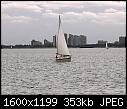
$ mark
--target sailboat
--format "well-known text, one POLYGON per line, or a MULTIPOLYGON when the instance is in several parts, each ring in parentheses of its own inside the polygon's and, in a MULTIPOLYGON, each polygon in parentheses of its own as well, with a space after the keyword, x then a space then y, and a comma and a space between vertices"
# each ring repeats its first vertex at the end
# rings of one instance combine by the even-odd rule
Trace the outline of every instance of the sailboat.
POLYGON ((108 49, 107 40, 106 42, 106 49, 108 49))
POLYGON ((60 15, 59 16, 59 21, 58 34, 56 40, 57 53, 56 54, 56 61, 59 62, 71 62, 71 56, 67 46, 66 41, 64 35, 64 33, 61 26, 61 22, 60 15))

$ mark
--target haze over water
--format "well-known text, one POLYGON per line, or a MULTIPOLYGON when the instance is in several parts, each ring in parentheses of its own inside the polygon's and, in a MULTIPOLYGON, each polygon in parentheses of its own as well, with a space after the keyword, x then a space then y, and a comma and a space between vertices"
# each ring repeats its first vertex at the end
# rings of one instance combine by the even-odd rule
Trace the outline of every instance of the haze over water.
POLYGON ((90 95, 110 95, 116 95, 120 94, 121 95, 125 95, 126 93, 126 57, 125 48, 109 48, 108 50, 104 48, 70 48, 69 50, 72 56, 72 61, 70 62, 57 62, 55 61, 55 57, 56 49, 2 49, 2 54, 1 59, 2 63, 1 80, 1 95, 6 94, 15 95, 19 94, 24 95, 32 95, 41 94, 46 95, 53 94, 58 95, 56 94, 61 94, 65 95, 72 94, 81 95, 79 94, 90 95))

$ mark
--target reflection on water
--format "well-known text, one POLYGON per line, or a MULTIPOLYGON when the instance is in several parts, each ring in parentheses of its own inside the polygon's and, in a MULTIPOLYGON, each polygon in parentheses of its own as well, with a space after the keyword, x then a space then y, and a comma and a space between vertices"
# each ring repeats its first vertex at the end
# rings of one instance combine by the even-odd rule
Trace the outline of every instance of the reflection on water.
POLYGON ((91 94, 98 95, 108 94, 116 95, 118 94, 125 95, 126 91, 126 75, 125 48, 111 48, 107 50, 108 49, 102 48, 79 48, 73 49, 75 48, 71 49, 70 50, 70 51, 72 55, 72 62, 56 62, 55 59, 55 55, 56 49, 2 49, 2 54, 1 59, 2 59, 1 86, 1 93, 4 94, 11 94, 15 95, 18 94, 25 95, 25 94, 29 95, 44 94, 42 95, 49 94, 56 94, 54 95, 61 94, 67 95, 70 94, 74 94, 81 95, 79 94, 93 95, 91 94))

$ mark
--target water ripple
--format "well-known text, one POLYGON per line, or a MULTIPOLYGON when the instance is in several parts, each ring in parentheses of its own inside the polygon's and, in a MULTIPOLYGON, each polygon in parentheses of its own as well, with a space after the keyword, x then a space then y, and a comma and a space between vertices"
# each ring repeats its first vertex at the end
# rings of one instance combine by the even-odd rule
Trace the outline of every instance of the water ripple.
POLYGON ((54 49, 2 49, 2 56, 1 83, 2 83, 1 88, 2 88, 1 93, 4 94, 15 94, 15 95, 19 94, 23 95, 28 94, 32 95, 39 94, 66 94, 64 95, 71 94, 79 94, 77 95, 84 94, 93 95, 114 94, 118 95, 120 94, 125 95, 126 87, 126 73, 125 48, 111 48, 107 50, 102 48, 93 48, 89 49, 85 48, 77 48, 75 49, 70 49, 72 56, 72 62, 68 62, 68 63, 65 62, 59 63, 55 61, 55 54, 56 50, 54 49))

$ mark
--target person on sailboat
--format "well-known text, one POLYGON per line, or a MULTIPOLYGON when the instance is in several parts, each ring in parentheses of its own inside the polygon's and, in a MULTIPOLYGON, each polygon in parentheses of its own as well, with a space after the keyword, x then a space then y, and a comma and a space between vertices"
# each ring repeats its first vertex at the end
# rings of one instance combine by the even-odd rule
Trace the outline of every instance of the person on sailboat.
POLYGON ((56 53, 56 58, 58 58, 58 53, 56 53))

